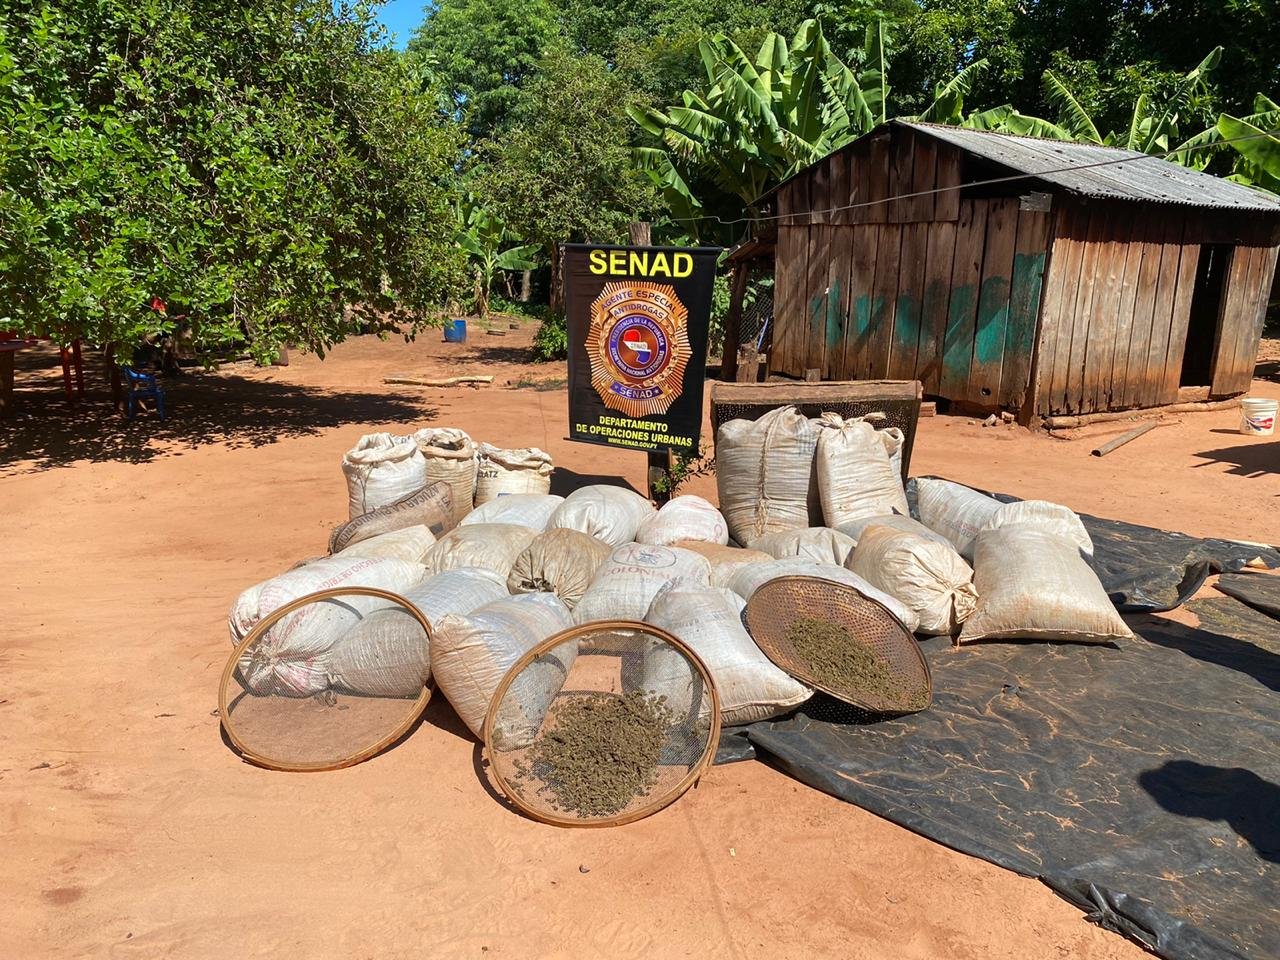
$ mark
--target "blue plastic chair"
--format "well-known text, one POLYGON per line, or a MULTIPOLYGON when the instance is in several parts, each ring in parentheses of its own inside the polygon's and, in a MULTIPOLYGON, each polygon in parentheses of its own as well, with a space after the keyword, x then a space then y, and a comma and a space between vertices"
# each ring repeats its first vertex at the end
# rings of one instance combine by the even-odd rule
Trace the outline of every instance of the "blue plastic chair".
POLYGON ((160 421, 165 421, 163 389, 159 385, 155 375, 141 372, 129 366, 122 367, 128 389, 127 400, 127 417, 131 420, 135 417, 137 400, 142 399, 154 400, 160 421))

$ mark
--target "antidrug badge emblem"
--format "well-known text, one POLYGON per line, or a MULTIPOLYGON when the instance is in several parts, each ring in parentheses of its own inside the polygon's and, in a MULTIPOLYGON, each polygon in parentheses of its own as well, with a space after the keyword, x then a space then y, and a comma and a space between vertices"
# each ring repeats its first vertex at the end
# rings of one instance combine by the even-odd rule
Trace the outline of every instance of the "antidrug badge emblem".
POLYGON ((592 304, 586 346, 592 369, 592 383, 605 406, 635 419, 665 413, 682 392, 684 371, 691 355, 687 325, 688 312, 669 285, 635 281, 607 283, 592 304))

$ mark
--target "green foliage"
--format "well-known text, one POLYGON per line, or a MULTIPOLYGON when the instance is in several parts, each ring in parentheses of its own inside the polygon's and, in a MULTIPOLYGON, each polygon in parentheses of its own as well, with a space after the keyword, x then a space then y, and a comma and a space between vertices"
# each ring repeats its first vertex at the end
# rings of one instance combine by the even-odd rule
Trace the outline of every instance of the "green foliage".
POLYGON ((568 349, 568 340, 566 319, 563 314, 548 312, 544 317, 535 336, 533 343, 534 359, 539 362, 561 361, 567 359, 568 349))
POLYGON ((637 97, 597 56, 576 56, 554 49, 518 99, 508 131, 479 145, 477 151, 485 164, 475 174, 474 187, 519 237, 545 246, 553 259, 551 309, 559 310, 559 245, 573 241, 611 242, 625 237, 627 223, 637 219, 654 204, 653 192, 631 165, 629 143, 631 128, 622 110, 637 97))
POLYGON ((480 208, 472 196, 468 196, 459 201, 457 212, 458 227, 455 236, 456 241, 470 257, 475 279, 475 306, 480 319, 487 319, 493 280, 502 271, 533 269, 536 265, 535 258, 540 247, 536 244, 509 246, 503 250, 504 242, 514 238, 501 218, 480 208))
POLYGON ((189 313, 198 348, 244 339, 264 357, 287 341, 320 351, 369 320, 402 319, 442 297, 462 262, 449 240, 451 213, 445 189, 458 145, 416 73, 391 51, 377 49, 368 5, 332 7, 330 0, 264 0, 255 4, 185 0, 0 0, 0 316, 0 325, 31 334, 117 345, 124 357, 143 336, 169 331, 173 322, 145 307, 154 295, 169 301, 170 314, 189 313))
POLYGON ((428 59, 434 73, 475 141, 499 133, 519 101, 521 88, 534 76, 545 53, 557 44, 560 36, 555 10, 547 0, 441 0, 430 6, 430 15, 410 41, 409 50, 428 59))
POLYGON ((687 481, 696 477, 712 475, 715 469, 714 453, 707 448, 705 444, 701 444, 697 455, 681 453, 677 453, 673 456, 671 465, 652 477, 651 489, 662 503, 672 498, 687 481))

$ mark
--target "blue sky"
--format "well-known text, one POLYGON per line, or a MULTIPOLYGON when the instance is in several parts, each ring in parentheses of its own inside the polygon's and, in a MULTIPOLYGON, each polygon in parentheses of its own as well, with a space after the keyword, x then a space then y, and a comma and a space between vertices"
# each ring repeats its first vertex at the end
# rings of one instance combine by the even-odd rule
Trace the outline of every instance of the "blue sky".
POLYGON ((404 49, 414 30, 424 20, 424 9, 428 0, 388 0, 378 11, 378 19, 394 36, 393 41, 396 49, 404 49))

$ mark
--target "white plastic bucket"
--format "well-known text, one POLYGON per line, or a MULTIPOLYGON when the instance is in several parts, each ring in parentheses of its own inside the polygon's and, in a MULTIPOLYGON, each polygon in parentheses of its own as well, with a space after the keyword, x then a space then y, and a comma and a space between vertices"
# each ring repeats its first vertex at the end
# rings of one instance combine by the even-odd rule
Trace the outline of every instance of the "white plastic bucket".
POLYGON ((1260 436, 1270 436, 1274 433, 1277 408, 1280 402, 1274 399, 1256 398, 1245 398, 1241 403, 1241 419, 1240 432, 1245 435, 1260 436))

